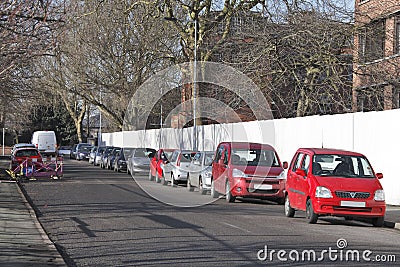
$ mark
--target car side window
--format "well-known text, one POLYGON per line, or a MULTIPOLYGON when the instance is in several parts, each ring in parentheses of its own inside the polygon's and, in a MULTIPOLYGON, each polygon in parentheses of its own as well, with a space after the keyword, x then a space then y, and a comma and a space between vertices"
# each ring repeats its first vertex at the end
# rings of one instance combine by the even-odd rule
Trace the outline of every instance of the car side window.
POLYGON ((293 165, 292 171, 296 171, 296 169, 299 169, 301 165, 301 159, 303 158, 304 154, 305 153, 298 153, 298 154, 295 161, 293 165))
POLYGON ((228 151, 229 150, 225 149, 224 154, 224 164, 226 164, 227 166, 229 158, 228 157, 228 151))
POLYGON ((225 148, 221 145, 217 150, 216 156, 214 161, 217 162, 219 161, 222 156, 223 148, 225 148))
POLYGON ((308 173, 309 168, 310 164, 310 157, 307 153, 304 157, 304 158, 301 165, 301 169, 305 170, 305 173, 308 173))

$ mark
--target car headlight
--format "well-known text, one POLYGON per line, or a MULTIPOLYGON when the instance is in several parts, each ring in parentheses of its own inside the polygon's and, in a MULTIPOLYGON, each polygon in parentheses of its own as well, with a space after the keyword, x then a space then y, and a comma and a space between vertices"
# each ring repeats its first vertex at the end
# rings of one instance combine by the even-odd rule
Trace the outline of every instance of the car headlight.
POLYGON ((248 178, 248 175, 246 174, 242 171, 238 169, 233 169, 232 172, 232 177, 237 178, 248 178))
POLYGON ((212 172, 208 171, 205 171, 203 174, 204 177, 206 178, 210 178, 212 176, 212 172))
POLYGON ((385 201, 385 197, 384 190, 380 189, 378 190, 376 190, 374 196, 374 200, 377 201, 385 201))
POLYGON ((317 186, 315 194, 315 197, 322 198, 331 198, 333 197, 330 190, 328 188, 321 186, 317 186))
POLYGON ((278 179, 286 179, 285 172, 286 171, 282 171, 277 178, 278 179))

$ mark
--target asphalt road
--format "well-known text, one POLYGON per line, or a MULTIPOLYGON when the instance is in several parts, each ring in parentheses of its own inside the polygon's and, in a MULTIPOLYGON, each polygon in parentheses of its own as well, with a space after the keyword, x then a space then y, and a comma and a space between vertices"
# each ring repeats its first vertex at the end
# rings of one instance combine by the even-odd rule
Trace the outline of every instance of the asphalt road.
POLYGON ((61 252, 69 266, 248 266, 283 265, 307 266, 313 264, 324 266, 328 265, 365 266, 396 265, 400 262, 400 232, 394 229, 376 228, 366 223, 328 217, 319 219, 318 224, 312 226, 306 222, 304 213, 298 212, 294 218, 285 218, 282 206, 268 201, 237 201, 233 203, 227 203, 222 199, 212 202, 210 194, 203 196, 196 192, 189 192, 182 186, 174 188, 148 181, 147 176, 139 177, 137 182, 126 174, 105 170, 92 166, 87 163, 67 160, 65 166, 65 177, 60 180, 42 180, 22 183, 45 230, 61 252), (183 208, 166 204, 148 195, 146 191, 160 199, 187 206, 198 203, 209 203, 209 204, 183 208))

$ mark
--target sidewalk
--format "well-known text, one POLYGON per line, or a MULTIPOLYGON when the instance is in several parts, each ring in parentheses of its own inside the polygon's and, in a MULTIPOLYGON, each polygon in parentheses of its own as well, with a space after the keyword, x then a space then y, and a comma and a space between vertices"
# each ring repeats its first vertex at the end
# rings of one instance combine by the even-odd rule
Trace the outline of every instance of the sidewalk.
POLYGON ((46 266, 67 266, 52 242, 50 241, 37 219, 34 212, 22 193, 17 183, 3 180, 0 180, 0 266, 17 266, 15 267, 35 266, 39 267, 46 266))

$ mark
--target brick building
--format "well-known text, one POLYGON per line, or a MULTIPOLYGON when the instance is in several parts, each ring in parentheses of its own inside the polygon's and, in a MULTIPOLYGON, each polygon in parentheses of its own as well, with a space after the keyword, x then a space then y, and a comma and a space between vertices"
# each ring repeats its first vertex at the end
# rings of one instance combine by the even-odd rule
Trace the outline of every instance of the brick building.
POLYGON ((356 32, 354 40, 355 46, 353 73, 353 111, 385 110, 390 109, 399 108, 400 78, 400 0, 355 0, 355 20, 356 32))

